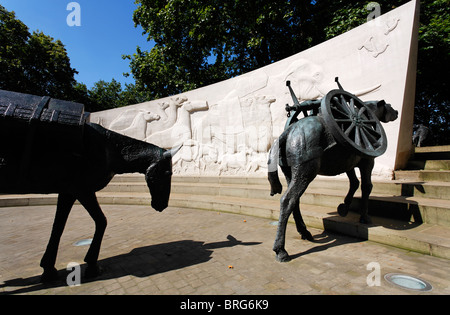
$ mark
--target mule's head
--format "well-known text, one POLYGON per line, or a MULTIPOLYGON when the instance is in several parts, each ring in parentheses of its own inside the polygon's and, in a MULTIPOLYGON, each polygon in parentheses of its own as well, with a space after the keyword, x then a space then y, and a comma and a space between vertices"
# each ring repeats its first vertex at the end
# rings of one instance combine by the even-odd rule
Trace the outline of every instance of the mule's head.
POLYGON ((385 123, 395 121, 398 117, 398 111, 393 109, 391 105, 387 103, 383 100, 376 102, 374 102, 372 110, 380 121, 385 123))
POLYGON ((146 181, 149 188, 152 199, 151 204, 154 209, 160 212, 167 208, 169 200, 171 187, 172 167, 172 157, 180 150, 181 146, 168 150, 163 153, 161 158, 160 158, 155 162, 150 165, 146 171, 145 176, 146 181))

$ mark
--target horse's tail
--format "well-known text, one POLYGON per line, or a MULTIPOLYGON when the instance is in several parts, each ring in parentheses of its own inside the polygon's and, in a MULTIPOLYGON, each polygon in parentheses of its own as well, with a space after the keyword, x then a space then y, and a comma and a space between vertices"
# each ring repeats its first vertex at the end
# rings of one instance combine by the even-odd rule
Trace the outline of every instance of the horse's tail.
POLYGON ((268 179, 271 186, 271 190, 270 195, 272 196, 276 194, 281 194, 282 190, 282 185, 279 179, 278 173, 279 151, 279 139, 275 140, 269 152, 268 167, 268 179))

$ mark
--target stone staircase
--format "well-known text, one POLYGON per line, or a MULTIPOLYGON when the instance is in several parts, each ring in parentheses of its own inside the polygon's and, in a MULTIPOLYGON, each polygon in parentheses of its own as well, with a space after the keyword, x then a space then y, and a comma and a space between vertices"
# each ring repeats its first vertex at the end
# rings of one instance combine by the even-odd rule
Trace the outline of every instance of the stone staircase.
MULTIPOLYGON (((439 257, 450 259, 450 183, 449 174, 450 146, 435 148, 418 148, 407 169, 395 172, 395 180, 373 180, 374 187, 369 201, 369 213, 372 217, 373 225, 360 225, 357 211, 360 200, 360 189, 356 193, 351 212, 344 219, 337 214, 337 206, 342 203, 348 189, 348 180, 344 177, 318 177, 310 185, 301 199, 301 210, 304 221, 308 226, 352 236, 439 257)), ((269 183, 265 177, 236 177, 174 176, 172 180, 172 189, 169 206, 183 208, 190 208, 220 212, 228 212, 251 216, 263 217, 278 221, 280 195, 271 197, 269 183)), ((139 174, 117 175, 105 189, 97 193, 100 204, 127 204, 150 205, 151 198, 143 175, 139 174)), ((56 204, 56 195, 0 196, 0 206, 23 206, 41 204, 56 204)), ((282 180, 285 189, 287 184, 282 180)))
POLYGON ((395 177, 396 179, 412 181, 441 182, 450 182, 450 145, 448 146, 440 146, 416 148, 414 153, 407 165, 406 170, 398 171, 395 172, 395 177))
MULTIPOLYGON (((450 259, 450 183, 436 182, 416 182, 403 180, 385 181, 374 181, 374 188, 371 196, 369 210, 374 223, 369 226, 358 223, 359 216, 356 212, 360 201, 360 190, 356 192, 352 207, 354 211, 344 218, 337 214, 336 208, 343 200, 348 190, 348 180, 344 178, 333 178, 321 177, 312 182, 301 199, 301 210, 304 221, 310 227, 331 231, 431 255, 450 259)), ((230 177, 215 177, 173 176, 170 206, 184 208, 190 208, 221 212, 228 212, 251 216, 255 216, 278 220, 280 195, 271 197, 267 178, 230 177)), ((149 204, 151 200, 142 174, 119 176, 106 188, 98 194, 101 203, 130 204, 149 204)))

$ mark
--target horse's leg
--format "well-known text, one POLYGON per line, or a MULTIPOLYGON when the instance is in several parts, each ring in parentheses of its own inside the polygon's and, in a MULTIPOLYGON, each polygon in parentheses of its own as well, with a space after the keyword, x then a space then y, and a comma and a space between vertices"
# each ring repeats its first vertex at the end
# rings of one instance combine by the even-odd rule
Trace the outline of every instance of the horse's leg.
POLYGON ((285 249, 285 236, 288 219, 291 213, 297 208, 298 210, 299 200, 309 184, 315 177, 318 171, 318 160, 312 160, 305 163, 296 165, 291 168, 292 173, 284 172, 289 183, 286 191, 280 200, 280 213, 277 232, 275 242, 273 248, 276 254, 276 259, 280 262, 286 262, 291 259, 285 249))
POLYGON ((52 281, 57 279, 57 272, 55 268, 55 264, 59 245, 61 237, 65 227, 69 214, 74 203, 76 199, 73 195, 69 194, 59 193, 58 199, 56 213, 54 221, 50 238, 45 252, 41 260, 40 265, 44 270, 44 271, 41 277, 41 281, 44 282, 52 281))
POLYGON ((346 173, 349 179, 350 184, 349 186, 349 190, 344 200, 344 203, 339 205, 338 208, 338 214, 343 217, 347 216, 352 201, 355 193, 359 186, 359 181, 357 177, 354 169, 351 170, 346 173))
POLYGON ((369 196, 371 192, 373 187, 371 179, 371 175, 374 164, 374 158, 368 158, 366 159, 362 159, 360 163, 359 167, 361 174, 361 183, 362 199, 361 212, 360 223, 367 224, 371 224, 372 221, 368 214, 368 208, 369 196))
POLYGON ((86 193, 83 193, 77 196, 77 198, 84 207, 95 222, 95 232, 93 240, 87 253, 84 260, 88 265, 88 266, 85 272, 85 277, 94 277, 99 276, 100 270, 97 264, 99 254, 102 240, 107 225, 107 221, 101 209, 94 192, 90 192, 86 193))

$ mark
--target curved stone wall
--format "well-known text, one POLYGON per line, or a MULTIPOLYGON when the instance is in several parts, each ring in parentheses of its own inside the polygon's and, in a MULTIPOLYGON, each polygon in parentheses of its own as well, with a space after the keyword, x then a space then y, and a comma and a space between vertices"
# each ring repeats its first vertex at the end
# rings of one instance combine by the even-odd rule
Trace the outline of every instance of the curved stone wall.
POLYGON ((285 82, 291 80, 291 85, 300 101, 323 98, 330 90, 338 88, 334 80, 337 76, 345 90, 357 95, 364 101, 384 99, 399 111, 399 118, 395 122, 384 125, 388 138, 388 149, 384 155, 376 159, 374 174, 389 177, 393 170, 403 167, 409 157, 411 146, 417 54, 418 14, 418 1, 412 1, 344 34, 298 54, 260 69, 226 81, 171 97, 107 111, 92 113, 91 121, 118 132, 167 148, 183 143, 182 151, 174 161, 175 174, 258 176, 267 171, 267 153, 272 143, 282 132, 286 119, 285 105, 293 103, 285 82))

